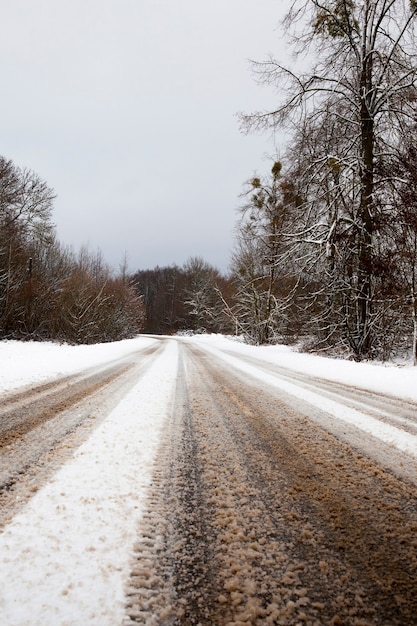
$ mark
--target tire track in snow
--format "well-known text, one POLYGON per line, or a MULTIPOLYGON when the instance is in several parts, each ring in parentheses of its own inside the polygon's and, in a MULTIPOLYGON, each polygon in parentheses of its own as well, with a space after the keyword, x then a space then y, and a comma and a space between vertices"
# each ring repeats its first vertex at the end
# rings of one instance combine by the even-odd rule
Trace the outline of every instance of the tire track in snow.
POLYGON ((159 625, 213 623, 210 608, 214 604, 212 586, 214 575, 210 542, 206 540, 210 535, 210 526, 207 518, 208 512, 205 501, 205 487, 203 483, 193 417, 191 413, 183 358, 180 353, 175 399, 170 424, 167 428, 155 465, 151 492, 148 501, 147 510, 142 519, 139 539, 136 545, 130 580, 127 590, 126 625, 134 624, 159 625))
POLYGON ((170 413, 176 380, 177 348, 173 341, 161 340, 159 358, 145 364, 135 372, 133 388, 124 390, 113 409, 67 461, 0 533, 0 623, 9 626, 81 626, 115 626, 122 623, 124 616, 124 599, 123 586, 129 574, 129 560, 136 536, 136 527, 143 511, 143 503, 150 480, 150 471, 167 417, 170 413))
MULTIPOLYGON (((349 407, 365 413, 395 427, 400 428, 413 435, 417 435, 417 407, 415 403, 399 398, 358 388, 316 377, 312 377, 302 373, 284 368, 255 358, 239 355, 240 360, 268 374, 275 374, 280 378, 292 384, 296 383, 304 388, 323 395, 325 397, 342 403, 349 407)), ((229 356, 236 357, 236 353, 232 351, 226 351, 229 356)))
POLYGON ((291 625, 399 626, 417 624, 417 539, 417 491, 286 404, 279 392, 233 377, 228 367, 211 360, 207 353, 184 344, 187 392, 178 393, 176 407, 161 453, 146 526, 141 529, 142 539, 138 542, 134 567, 141 571, 140 577, 131 579, 126 624, 252 626, 272 624, 291 625))
MULTIPOLYGON (((361 403, 361 407, 365 407, 366 414, 350 406, 351 401, 346 401, 345 395, 346 387, 333 383, 329 383, 328 387, 339 388, 340 393, 333 394, 323 390, 327 383, 316 378, 313 385, 308 382, 309 378, 303 374, 290 372, 278 367, 263 364, 259 367, 257 359, 250 359, 231 356, 231 352, 221 351, 205 346, 205 352, 215 354, 218 359, 247 374, 251 377, 280 390, 315 408, 350 425, 354 426, 368 434, 374 435, 384 442, 395 447, 400 450, 417 458, 417 435, 414 434, 415 430, 413 418, 402 417, 398 420, 380 410, 376 411, 377 417, 371 415, 376 412, 374 408, 369 408, 369 402, 361 403), (257 362, 256 366, 249 363, 257 362), (277 376, 279 370, 283 371, 277 376), (408 423, 406 428, 404 422, 408 423)), ((411 406, 415 421, 416 417, 414 404, 391 398, 389 403, 392 407, 411 406)), ((370 393, 369 399, 373 405, 376 399, 375 394, 370 393)), ((369 396, 362 391, 358 390, 362 396, 369 396)), ((352 388, 348 395, 352 395, 352 388)))
POLYGON ((71 455, 74 449, 84 441, 116 405, 123 395, 136 384, 138 378, 143 374, 160 351, 162 344, 158 344, 119 362, 86 371, 82 374, 67 377, 6 396, 0 410, 0 528, 11 519, 25 503, 41 486, 71 455))

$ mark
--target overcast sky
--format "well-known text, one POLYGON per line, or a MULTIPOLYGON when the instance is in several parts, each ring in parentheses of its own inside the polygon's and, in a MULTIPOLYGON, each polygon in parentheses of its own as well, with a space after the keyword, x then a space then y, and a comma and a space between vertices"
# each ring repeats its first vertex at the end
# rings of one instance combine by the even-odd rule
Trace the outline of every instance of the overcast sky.
POLYGON ((2 89, 0 122, 1 154, 19 166, 35 170, 57 193, 54 215, 59 240, 76 248, 88 243, 92 251, 100 249, 106 261, 117 269, 126 252, 130 271, 174 264, 181 265, 191 256, 200 256, 223 272, 228 269, 242 184, 255 172, 267 172, 271 165, 266 157, 276 151, 267 135, 242 136, 236 113, 272 106, 274 93, 254 83, 248 59, 263 60, 271 53, 280 58, 286 54, 278 26, 289 0, 89 0, 1 0, 0 5, 0 61, 2 89))

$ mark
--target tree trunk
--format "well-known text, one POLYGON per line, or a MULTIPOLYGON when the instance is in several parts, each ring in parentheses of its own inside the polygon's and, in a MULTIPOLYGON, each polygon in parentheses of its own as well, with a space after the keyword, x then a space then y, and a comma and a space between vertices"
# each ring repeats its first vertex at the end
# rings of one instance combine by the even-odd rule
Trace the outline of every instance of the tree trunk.
POLYGON ((367 53, 366 44, 364 44, 363 53, 363 67, 361 77, 361 108, 360 112, 361 118, 360 122, 361 126, 361 193, 358 220, 358 287, 357 330, 358 334, 357 341, 357 355, 359 359, 369 353, 372 345, 370 322, 372 299, 372 276, 373 272, 372 264, 373 208, 374 176, 374 122, 371 110, 370 98, 372 91, 372 53, 367 53))

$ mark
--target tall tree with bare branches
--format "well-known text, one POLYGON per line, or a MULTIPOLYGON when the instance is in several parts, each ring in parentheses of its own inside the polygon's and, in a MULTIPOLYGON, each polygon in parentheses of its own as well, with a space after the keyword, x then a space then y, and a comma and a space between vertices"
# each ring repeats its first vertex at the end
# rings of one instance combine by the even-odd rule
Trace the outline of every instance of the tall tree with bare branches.
POLYGON ((359 359, 372 353, 374 335, 373 326, 376 318, 373 310, 376 273, 374 241, 379 229, 379 213, 384 205, 384 178, 378 174, 380 161, 393 152, 401 137, 405 122, 415 117, 417 54, 414 27, 417 5, 414 0, 295 0, 284 21, 284 26, 292 35, 292 43, 298 62, 289 69, 273 58, 253 64, 258 80, 276 87, 280 96, 275 110, 241 115, 245 131, 284 128, 300 135, 311 131, 320 136, 332 134, 331 153, 328 140, 316 146, 312 158, 297 164, 305 178, 322 179, 321 196, 306 194, 305 216, 310 215, 313 207, 317 217, 318 198, 327 212, 327 219, 316 219, 314 230, 308 222, 300 224, 299 239, 308 239, 321 252, 325 247, 330 255, 343 259, 345 292, 346 332, 353 353, 359 359), (343 233, 343 237, 335 237, 336 232, 343 233))

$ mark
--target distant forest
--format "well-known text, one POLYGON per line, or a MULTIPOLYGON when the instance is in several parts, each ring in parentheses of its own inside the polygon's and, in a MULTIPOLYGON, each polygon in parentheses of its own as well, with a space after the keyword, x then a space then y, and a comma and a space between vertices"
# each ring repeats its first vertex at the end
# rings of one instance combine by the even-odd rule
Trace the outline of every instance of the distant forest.
POLYGON ((144 309, 142 300, 128 278, 122 273, 116 277, 104 261, 100 253, 92 254, 85 248, 76 253, 60 245, 56 238, 52 221, 52 211, 55 194, 39 176, 31 171, 19 168, 10 161, 0 156, 0 337, 5 338, 30 339, 42 340, 51 339, 73 343, 90 343, 116 340, 133 336, 142 330, 144 321, 144 309))
POLYGON ((198 330, 220 332, 230 332, 230 322, 223 312, 224 302, 231 297, 232 281, 223 277, 217 270, 199 258, 191 259, 182 267, 159 268, 128 274, 127 267, 122 267, 117 274, 105 262, 100 252, 93 253, 86 248, 76 252, 57 241, 52 220, 54 192, 35 172, 17 167, 11 160, 0 157, 0 338, 13 339, 57 340, 76 344, 113 341, 132 337, 142 332, 170 334, 179 331, 198 330))
POLYGON ((190 331, 197 332, 231 333, 234 328, 228 309, 233 306, 234 298, 234 279, 223 276, 217 269, 206 262, 201 257, 191 258, 181 267, 175 265, 164 267, 157 267, 151 270, 139 271, 132 276, 132 281, 141 296, 145 308, 144 333, 168 334, 190 331))
POLYGON ((116 276, 99 254, 83 249, 77 253, 58 244, 51 222, 54 193, 37 175, 0 157, 0 337, 9 338, 55 339, 79 344, 133 337, 136 333, 217 332, 235 334, 254 344, 295 343, 304 349, 361 359, 388 359, 402 354, 417 360, 417 58, 416 22, 417 4, 414 0, 322 0, 296 0, 284 21, 284 30, 291 38, 295 58, 289 69, 272 57, 252 65, 257 80, 277 92, 277 105, 271 113, 265 110, 239 115, 243 132, 285 131, 285 145, 264 173, 252 175, 244 185, 236 225, 235 243, 227 277, 200 258, 191 258, 182 266, 158 267, 129 273, 123 267, 116 276))

